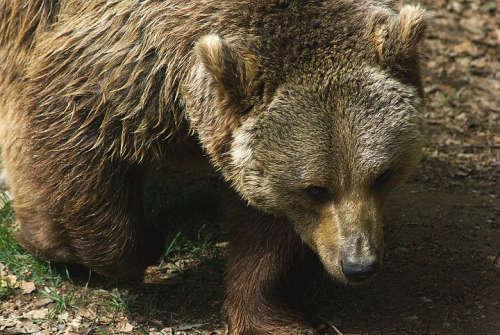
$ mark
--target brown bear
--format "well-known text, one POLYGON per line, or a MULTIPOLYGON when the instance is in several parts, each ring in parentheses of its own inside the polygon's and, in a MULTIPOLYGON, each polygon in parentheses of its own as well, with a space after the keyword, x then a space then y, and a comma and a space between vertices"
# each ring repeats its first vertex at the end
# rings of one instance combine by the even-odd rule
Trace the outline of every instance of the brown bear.
POLYGON ((312 328, 293 307, 301 303, 281 299, 300 296, 300 275, 306 273, 317 257, 331 276, 344 283, 358 283, 372 276, 381 265, 383 252, 382 211, 387 193, 406 178, 419 159, 422 141, 422 91, 419 72, 418 45, 424 30, 424 12, 420 7, 408 5, 396 10, 390 1, 363 0, 265 1, 248 0, 152 1, 128 0, 0 0, 0 144, 19 226, 18 240, 31 252, 55 261, 83 264, 105 275, 136 276, 161 255, 164 240, 144 217, 141 197, 145 169, 162 161, 175 162, 198 142, 212 163, 241 196, 240 207, 244 213, 231 219, 225 307, 229 334, 284 334, 313 332, 312 328))

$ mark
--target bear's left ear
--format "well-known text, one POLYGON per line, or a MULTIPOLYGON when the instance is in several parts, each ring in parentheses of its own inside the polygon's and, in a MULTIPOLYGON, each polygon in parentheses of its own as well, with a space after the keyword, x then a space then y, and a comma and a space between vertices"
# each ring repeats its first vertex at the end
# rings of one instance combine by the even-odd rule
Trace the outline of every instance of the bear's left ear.
POLYGON ((228 42, 219 36, 214 34, 203 36, 196 44, 195 51, 199 59, 207 72, 211 75, 219 101, 226 108, 236 109, 238 113, 244 112, 249 106, 248 100, 252 90, 252 83, 256 73, 256 68, 254 60, 252 56, 238 51, 228 42))
POLYGON ((374 42, 375 50, 380 63, 388 66, 397 65, 417 55, 418 46, 424 35, 426 25, 425 22, 425 11, 421 6, 406 5, 401 8, 399 13, 381 17, 375 17, 373 23, 372 37, 374 42))

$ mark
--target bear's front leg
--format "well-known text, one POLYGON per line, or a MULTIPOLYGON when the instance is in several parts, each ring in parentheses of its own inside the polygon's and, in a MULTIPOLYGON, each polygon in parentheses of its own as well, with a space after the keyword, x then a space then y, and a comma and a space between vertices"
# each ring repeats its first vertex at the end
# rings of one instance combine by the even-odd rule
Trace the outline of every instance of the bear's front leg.
POLYGON ((38 151, 30 151, 28 147, 18 151, 17 160, 10 160, 10 166, 13 173, 11 188, 14 195, 14 208, 16 215, 16 220, 20 227, 17 236, 19 242, 35 255, 57 262, 82 264, 105 276, 133 278, 142 276, 145 268, 159 258, 163 250, 163 236, 146 219, 143 212, 143 168, 121 161, 100 160, 104 164, 95 164, 90 158, 94 156, 60 151, 50 155, 43 155, 38 151))
POLYGON ((300 310, 304 288, 309 281, 310 276, 317 264, 308 247, 304 245, 291 226, 286 220, 276 218, 259 213, 254 210, 247 208, 244 213, 240 213, 237 220, 232 219, 229 227, 230 241, 226 286, 227 291, 224 306, 224 310, 227 319, 229 335, 272 334, 316 334, 313 326, 305 321, 300 310))

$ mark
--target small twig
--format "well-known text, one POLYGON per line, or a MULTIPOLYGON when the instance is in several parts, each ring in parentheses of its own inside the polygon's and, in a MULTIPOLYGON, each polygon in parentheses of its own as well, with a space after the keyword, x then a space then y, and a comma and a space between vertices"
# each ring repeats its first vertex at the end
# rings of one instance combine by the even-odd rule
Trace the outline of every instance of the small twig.
POLYGON ((336 326, 327 320, 321 317, 320 318, 324 323, 330 327, 335 331, 337 335, 344 335, 336 326))
POLYGON ((343 335, 343 333, 333 324, 329 324, 334 330, 337 334, 338 335, 343 335))

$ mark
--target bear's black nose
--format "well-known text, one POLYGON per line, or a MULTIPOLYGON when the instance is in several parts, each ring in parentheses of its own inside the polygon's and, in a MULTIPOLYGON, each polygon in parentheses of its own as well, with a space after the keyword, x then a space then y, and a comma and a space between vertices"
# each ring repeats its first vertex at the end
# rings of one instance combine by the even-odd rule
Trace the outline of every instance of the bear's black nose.
POLYGON ((367 279, 373 275, 378 271, 380 266, 378 261, 364 262, 353 262, 348 259, 342 261, 341 266, 342 264, 342 271, 346 277, 350 280, 355 281, 362 281, 367 279))

